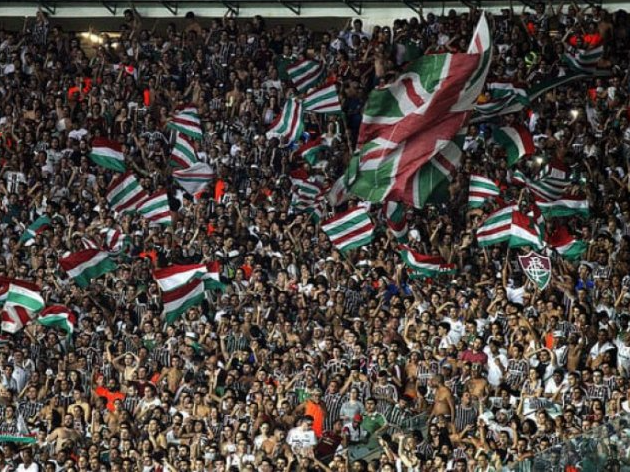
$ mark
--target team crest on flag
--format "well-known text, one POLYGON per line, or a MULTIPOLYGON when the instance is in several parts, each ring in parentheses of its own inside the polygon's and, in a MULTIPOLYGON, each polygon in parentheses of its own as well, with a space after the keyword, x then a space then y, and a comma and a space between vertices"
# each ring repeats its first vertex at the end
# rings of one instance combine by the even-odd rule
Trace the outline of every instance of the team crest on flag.
POLYGON ((537 287, 541 290, 545 290, 551 279, 551 261, 549 257, 543 256, 533 251, 524 256, 518 256, 521 267, 529 279, 536 284, 537 287))

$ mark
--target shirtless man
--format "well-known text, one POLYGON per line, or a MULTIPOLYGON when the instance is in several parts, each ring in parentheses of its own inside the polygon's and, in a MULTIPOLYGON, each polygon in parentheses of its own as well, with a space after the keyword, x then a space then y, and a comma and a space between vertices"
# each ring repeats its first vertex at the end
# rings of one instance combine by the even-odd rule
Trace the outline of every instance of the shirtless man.
POLYGON ((476 363, 472 365, 472 377, 466 384, 466 390, 470 393, 472 397, 479 401, 483 402, 487 397, 489 393, 489 384, 487 380, 481 375, 481 365, 476 363))
POLYGON ((434 403, 429 418, 429 422, 434 418, 440 415, 446 416, 451 422, 455 414, 455 407, 451 390, 444 385, 444 377, 440 374, 436 374, 431 380, 431 385, 435 390, 434 403))
POLYGON ((181 369, 181 359, 177 356, 173 356, 171 360, 171 367, 165 367, 162 372, 160 378, 160 382, 164 382, 167 386, 169 391, 173 393, 177 392, 179 388, 184 375, 183 371, 181 369))
POLYGON ((111 353, 107 348, 106 350, 107 356, 114 368, 118 371, 122 378, 120 379, 123 381, 132 381, 135 373, 138 369, 139 365, 139 359, 134 353, 128 352, 117 357, 112 359, 111 353), (120 362, 122 358, 124 358, 124 362, 120 362))
POLYGON ((72 446, 76 446, 76 443, 81 439, 81 435, 74 429, 74 417, 70 414, 65 414, 62 425, 58 427, 48 435, 47 441, 50 443, 55 441, 55 450, 57 454, 63 449, 67 448, 69 442, 72 446))

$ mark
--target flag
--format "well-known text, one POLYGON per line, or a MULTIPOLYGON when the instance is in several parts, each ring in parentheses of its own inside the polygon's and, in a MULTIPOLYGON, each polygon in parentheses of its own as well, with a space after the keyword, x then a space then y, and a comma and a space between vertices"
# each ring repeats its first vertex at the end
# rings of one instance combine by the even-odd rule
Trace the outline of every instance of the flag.
POLYGON ((336 114, 342 111, 338 93, 335 83, 328 83, 313 90, 306 94, 303 99, 303 106, 304 110, 316 113, 336 114))
POLYGON ((467 120, 474 103, 483 86, 488 69, 491 50, 489 32, 485 15, 482 15, 471 45, 475 53, 464 53, 427 55, 411 63, 403 74, 393 84, 372 90, 365 106, 359 134, 358 147, 347 170, 348 182, 352 193, 370 202, 381 202, 387 199, 404 202, 415 206, 413 188, 413 178, 420 168, 450 145, 451 141, 467 120))
POLYGON ((511 235, 512 213, 516 210, 516 205, 510 205, 499 209, 490 214, 478 229, 476 233, 479 246, 484 247, 504 242, 509 240, 511 235))
POLYGON ((174 167, 187 168, 198 162, 197 153, 195 149, 193 140, 184 134, 178 132, 176 138, 175 144, 171 153, 169 164, 174 167))
POLYGON ((491 99, 498 100, 508 97, 525 105, 529 105, 529 97, 526 83, 521 82, 511 81, 494 81, 486 84, 486 87, 490 93, 491 99))
POLYGON ((548 219, 556 217, 566 217, 575 215, 585 219, 589 217, 589 202, 587 198, 572 196, 565 196, 560 199, 547 202, 543 201, 537 201, 536 203, 545 219, 548 219))
POLYGON ((458 141, 458 135, 455 140, 449 141, 441 151, 432 156, 430 160, 424 165, 419 170, 408 185, 409 189, 405 192, 412 195, 413 205, 416 208, 422 208, 428 203, 443 203, 448 202, 450 198, 449 187, 450 183, 453 179, 461 163, 462 151, 458 141))
POLYGON ((220 273, 221 267, 219 261, 213 261, 206 264, 207 272, 202 278, 206 290, 212 290, 217 289, 223 291, 227 288, 220 280, 220 273))
POLYGON ((324 65, 318 61, 307 59, 300 60, 288 66, 287 69, 288 76, 300 94, 317 85, 324 77, 324 65))
POLYGON ((18 241, 26 246, 30 246, 34 243, 34 239, 36 235, 41 233, 50 227, 52 223, 49 217, 44 215, 38 218, 26 229, 18 241))
POLYGON ((170 324, 177 320, 178 317, 189 309, 202 303, 205 298, 205 288, 204 281, 199 278, 193 278, 188 282, 173 290, 162 293, 162 300, 164 307, 164 311, 166 322, 170 324))
POLYGON ((500 195, 500 190, 496 183, 491 179, 478 175, 471 175, 469 185, 469 196, 468 200, 470 208, 479 208, 488 200, 500 195))
POLYGON ((126 251, 131 244, 130 237, 118 230, 111 228, 104 228, 100 233, 103 239, 102 247, 110 256, 116 256, 126 251))
POLYGON ((271 127, 266 133, 266 137, 270 139, 275 137, 288 143, 297 141, 301 136, 303 131, 302 102, 296 98, 288 98, 285 102, 282 112, 272 122, 271 127))
POLYGON ((136 210, 139 204, 148 197, 147 192, 143 189, 133 173, 129 172, 118 176, 112 180, 107 190, 106 198, 111 209, 118 213, 132 212, 136 210))
POLYGON ((349 188, 347 184, 347 179, 346 175, 341 175, 335 182, 328 191, 326 195, 326 198, 332 207, 338 206, 345 202, 350 197, 349 188))
POLYGON ((511 182, 526 186, 538 201, 552 201, 561 199, 566 189, 570 184, 569 175, 568 171, 563 163, 556 159, 544 167, 536 178, 530 179, 519 170, 513 171, 511 178, 511 182))
POLYGON ((604 52, 604 46, 602 45, 588 50, 569 47, 563 55, 562 58, 569 68, 576 72, 585 73, 593 73, 597 71, 599 61, 602 59, 604 52))
POLYGON ((208 273, 207 265, 203 264, 192 264, 190 265, 174 265, 164 268, 155 270, 153 276, 162 291, 166 292, 171 291, 185 285, 195 278, 200 279, 208 273))
POLYGON ((37 284, 23 280, 4 277, 0 277, 0 306, 3 306, 6 302, 10 286, 12 285, 16 285, 18 286, 34 292, 39 292, 40 288, 37 284))
POLYGON ((185 169, 173 170, 173 179, 187 192, 192 195, 204 190, 207 186, 212 178, 214 178, 214 173, 208 164, 202 162, 198 162, 185 169))
POLYGON ((95 249, 86 249, 69 255, 59 259, 59 264, 75 282, 78 286, 84 288, 89 286, 91 280, 117 269, 117 264, 111 260, 106 252, 95 249))
POLYGON ((169 122, 168 121, 167 127, 196 140, 202 140, 202 135, 201 122, 199 117, 197 108, 192 105, 187 105, 179 110, 169 122))
POLYGON ((540 255, 532 251, 526 255, 519 255, 518 258, 521 267, 529 279, 537 286, 539 290, 544 290, 551 280, 551 261, 548 257, 540 255))
POLYGON ((317 137, 317 138, 310 140, 305 143, 297 150, 297 154, 301 156, 305 160, 312 166, 317 162, 319 154, 325 150, 328 147, 322 139, 321 136, 317 137))
POLYGON ((556 159, 554 159, 541 170, 537 178, 529 182, 528 189, 542 201, 550 201, 560 199, 563 195, 566 189, 570 184, 569 172, 564 163, 556 159))
POLYGON ((342 252, 343 252, 369 244, 372 240, 373 236, 374 226, 370 218, 368 213, 364 207, 356 207, 339 214, 327 220, 322 223, 322 229, 328 236, 333 244, 342 252))
POLYGON ((50 328, 58 328, 66 331, 69 335, 73 333, 77 322, 76 314, 66 306, 60 305, 54 305, 44 309, 39 315, 36 321, 40 324, 50 328))
POLYGON ((325 196, 326 190, 318 183, 310 180, 305 173, 298 171, 294 171, 290 177, 292 184, 292 198, 291 205, 296 211, 310 213, 318 222, 323 215, 325 207, 325 196))
POLYGON ((398 202, 389 201, 384 205, 383 210, 388 228, 390 229, 398 242, 405 244, 408 242, 408 227, 405 210, 405 204, 398 202))
POLYGON ((149 221, 154 223, 163 224, 168 226, 172 225, 172 220, 168 197, 166 190, 162 190, 155 193, 145 200, 138 207, 138 212, 149 221))
POLYGON ((511 167, 518 162, 518 160, 525 156, 532 155, 535 151, 533 139, 531 134, 528 129, 521 125, 514 125, 494 129, 493 137, 494 141, 506 150, 508 167, 511 167))
POLYGON ((1 325, 2 332, 6 333, 15 334, 26 326, 31 320, 31 318, 27 309, 21 306, 12 306, 5 306, 0 313, 1 325))
POLYGON ((557 251, 560 256, 570 261, 580 260, 588 248, 588 244, 584 240, 579 240, 572 236, 565 225, 558 225, 555 231, 548 237, 547 241, 548 245, 557 251))
POLYGON ((416 252, 409 247, 404 245, 399 248, 400 255, 403 261, 415 277, 435 277, 441 274, 451 274, 455 272, 456 268, 454 264, 447 264, 445 260, 439 256, 430 256, 421 254, 416 252))
POLYGON ((123 173, 126 171, 126 166, 121 144, 105 138, 99 137, 93 140, 92 144, 92 148, 89 154, 90 159, 96 164, 108 169, 123 173))
POLYGON ((39 287, 26 286, 13 283, 11 283, 7 292, 6 300, 4 304, 5 308, 12 306, 17 306, 25 308, 29 313, 36 313, 42 310, 45 306, 45 302, 41 295, 39 287))
POLYGON ((515 247, 530 246, 536 249, 539 249, 543 247, 542 236, 540 229, 530 217, 518 211, 513 211, 510 230, 509 247, 515 247))

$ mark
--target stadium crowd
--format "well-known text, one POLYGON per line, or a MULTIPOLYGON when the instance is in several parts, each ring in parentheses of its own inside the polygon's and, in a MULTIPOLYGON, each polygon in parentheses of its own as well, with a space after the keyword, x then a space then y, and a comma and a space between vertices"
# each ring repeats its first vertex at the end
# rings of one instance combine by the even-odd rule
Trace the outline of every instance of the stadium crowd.
MULTIPOLYGON (((589 219, 567 218, 562 222, 589 244, 581 261, 569 262, 554 257, 551 285, 536 291, 516 263, 516 251, 478 247, 474 233, 485 210, 467 211, 468 175, 478 171, 506 185, 505 156, 489 139, 486 124, 469 126, 463 161, 449 187, 450 200, 407 211, 410 245, 422 253, 438 255, 457 266, 457 274, 415 281, 407 278, 392 234, 379 222, 374 243, 341 256, 314 220, 292 208, 290 173, 300 168, 330 185, 345 170, 361 120, 362 109, 371 88, 393 81, 406 63, 423 55, 466 50, 478 12, 421 15, 365 30, 360 19, 350 20, 345 28, 311 32, 307 20, 292 27, 268 26, 264 19, 199 19, 189 12, 184 28, 158 26, 128 9, 118 35, 88 48, 79 33, 65 32, 41 11, 18 31, 0 30, 1 276, 37 282, 47 303, 68 305, 78 316, 73 334, 34 323, 1 339, 0 356, 0 471, 308 471, 513 471, 541 452, 630 412, 630 232, 629 18, 626 12, 551 3, 519 12, 509 10, 493 17, 494 56, 489 78, 531 84, 562 72, 561 53, 570 44, 604 45, 609 77, 573 81, 545 95, 523 111, 499 119, 529 126, 540 155, 562 158, 572 170, 573 189, 587 194, 591 209, 589 219), (338 84, 344 115, 306 115, 305 131, 329 143, 325 156, 311 167, 292 148, 264 135, 293 91, 286 67, 307 55, 323 61, 338 84), (104 194, 116 173, 96 165, 88 156, 92 139, 103 135, 122 143, 126 162, 149 193, 166 188, 174 220, 171 228, 156 227, 134 214, 119 215, 110 210, 104 194), (219 261, 225 293, 212 292, 172 324, 165 324, 159 287, 151 275, 154 267, 219 261), (196 152, 216 175, 204 193, 190 196, 174 183, 168 162, 175 136, 165 125, 176 108, 189 102, 198 108, 204 134, 196 152), (130 249, 116 270, 80 289, 59 267, 59 258, 84 247, 86 239, 100 243, 102 228, 116 228, 131 237, 130 249), (44 214, 53 222, 28 245, 17 242, 26 228, 44 214)), ((371 205, 374 220, 382 220, 378 205, 371 205)), ((619 461, 630 460, 627 447, 619 461)))

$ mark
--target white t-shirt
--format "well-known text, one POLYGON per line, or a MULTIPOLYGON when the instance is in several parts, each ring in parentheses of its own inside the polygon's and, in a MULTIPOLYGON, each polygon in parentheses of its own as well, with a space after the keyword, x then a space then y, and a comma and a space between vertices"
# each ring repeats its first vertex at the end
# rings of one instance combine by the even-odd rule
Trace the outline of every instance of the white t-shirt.
POLYGON ((290 446, 293 450, 298 450, 317 446, 317 439, 313 430, 303 430, 302 427, 295 427, 289 431, 287 436, 286 441, 290 446))

